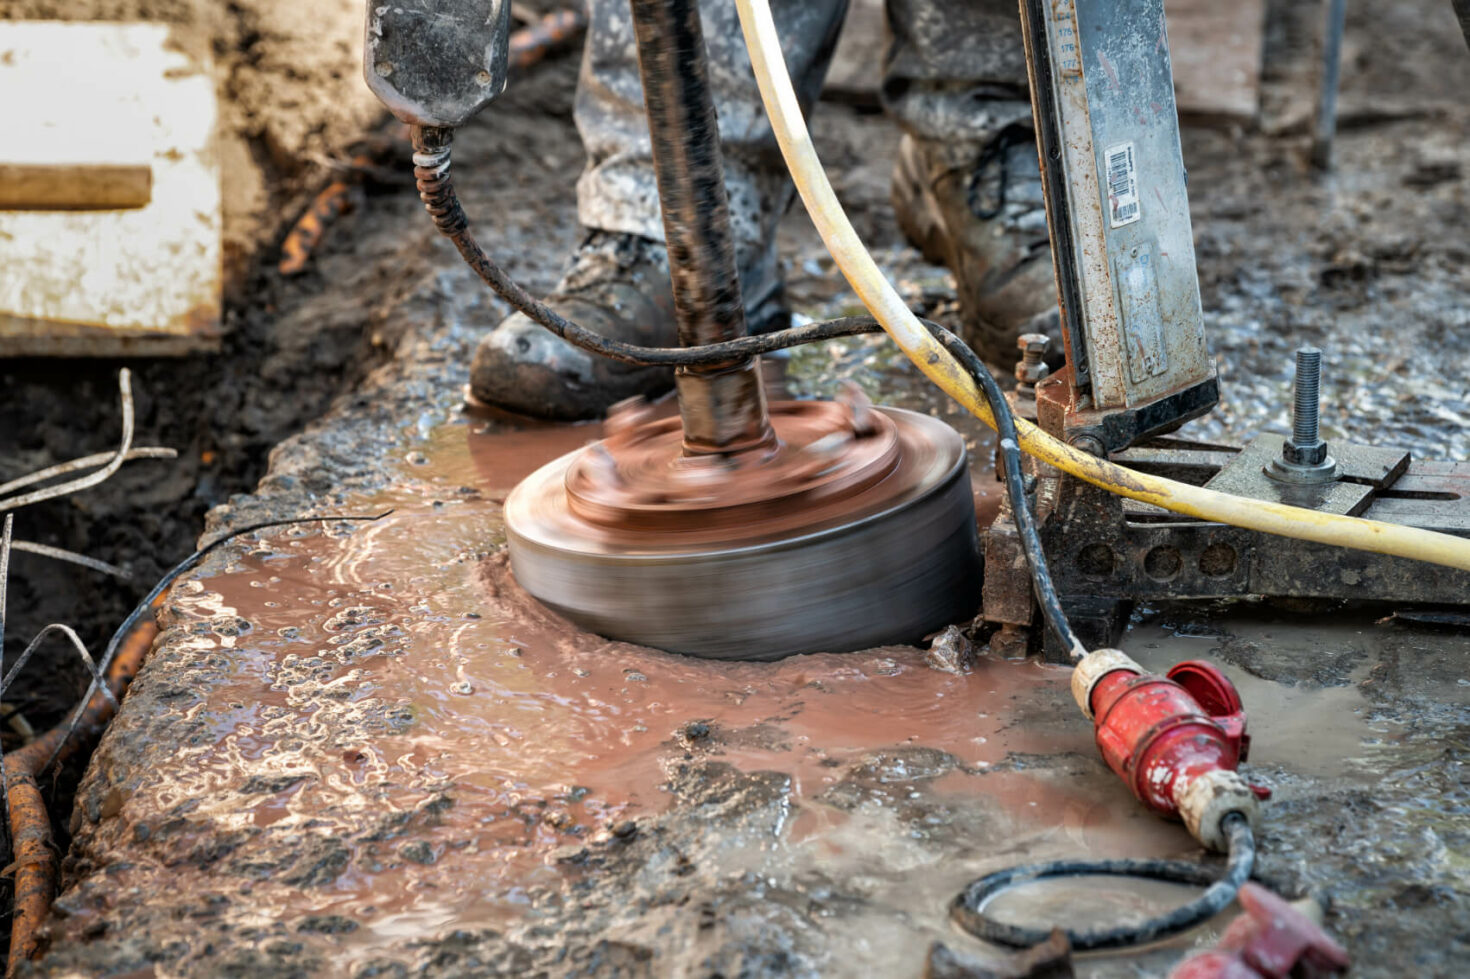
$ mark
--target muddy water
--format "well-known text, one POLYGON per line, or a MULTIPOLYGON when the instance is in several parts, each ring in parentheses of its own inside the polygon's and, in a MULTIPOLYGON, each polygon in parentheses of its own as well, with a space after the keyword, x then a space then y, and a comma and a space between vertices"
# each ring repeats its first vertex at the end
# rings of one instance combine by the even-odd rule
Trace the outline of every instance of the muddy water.
MULTIPOLYGON (((578 852, 674 806, 671 784, 700 762, 726 763, 743 772, 778 772, 790 780, 776 834, 723 829, 699 857, 708 880, 751 874, 773 881, 818 874, 861 891, 863 906, 826 927, 864 961, 908 975, 931 940, 959 941, 946 924, 946 904, 969 878, 1023 861, 1078 855, 1191 856, 1197 851, 1182 829, 1146 814, 1097 760, 1089 726, 1071 704, 1065 668, 985 658, 966 676, 935 672, 908 646, 751 664, 693 660, 583 634, 524 595, 506 569, 500 504, 511 487, 540 465, 598 435, 598 426, 510 428, 502 422, 463 421, 437 429, 403 460, 391 488, 347 504, 352 511, 395 510, 380 522, 324 532, 302 527, 265 538, 226 572, 187 583, 169 611, 196 657, 228 663, 227 677, 193 713, 194 745, 120 803, 121 833, 144 839, 182 810, 202 834, 245 833, 327 847, 319 867, 260 873, 246 888, 250 911, 281 921, 351 921, 354 927, 333 936, 333 967, 345 975, 374 955, 461 928, 513 928, 537 920, 539 896, 579 876, 578 852)), ((1292 685, 1229 667, 1253 716, 1257 763, 1331 775, 1355 770, 1375 732, 1355 686, 1292 685)), ((1183 888, 1082 879, 999 895, 992 910, 1011 920, 1114 921, 1156 912, 1183 899, 1183 888)), ((1238 645, 1275 643, 1282 664, 1297 662, 1267 623, 1226 634, 1211 625, 1154 617, 1134 629, 1126 648, 1156 669, 1238 645)), ((1113 975, 1106 963, 1083 974, 1113 975)))
POLYGON ((1252 741, 1250 763, 1258 767, 1346 781, 1372 782, 1401 754, 1404 726, 1376 711, 1360 690, 1372 662, 1365 652, 1372 642, 1373 614, 1360 612, 1334 618, 1291 623, 1258 612, 1235 615, 1224 625, 1184 611, 1181 620, 1157 619, 1134 626, 1124 646, 1143 665, 1162 671, 1184 659, 1206 658, 1220 667, 1237 687, 1247 710, 1252 741), (1231 661, 1236 650, 1250 650, 1254 673, 1231 661), (1321 667, 1341 659, 1337 675, 1322 675, 1321 667))
POLYGON ((387 491, 349 504, 354 511, 396 507, 388 518, 341 533, 297 529, 266 538, 226 572, 185 585, 170 611, 198 657, 226 657, 230 678, 195 713, 195 747, 122 803, 123 832, 144 833, 181 807, 219 830, 320 837, 346 849, 325 884, 303 887, 269 877, 252 886, 251 905, 279 920, 340 914, 361 926, 336 939, 343 973, 375 950, 453 928, 504 926, 525 916, 531 891, 576 873, 558 858, 621 825, 668 809, 671 771, 691 761, 724 761, 745 772, 772 770, 791 777, 790 817, 780 840, 733 841, 716 859, 725 872, 802 868, 865 875, 875 910, 852 937, 906 971, 914 964, 913 921, 945 937, 944 904, 969 877, 1021 859, 1087 852, 1150 855, 1191 851, 1183 832, 1144 815, 1093 758, 1090 731, 1069 703, 1064 669, 987 659, 965 677, 931 671, 912 647, 797 657, 775 664, 711 664, 582 634, 526 597, 505 570, 500 500, 524 474, 597 435, 596 426, 507 430, 500 424, 462 422, 441 428, 402 461, 401 478, 387 491), (935 862, 937 838, 970 860, 935 862))

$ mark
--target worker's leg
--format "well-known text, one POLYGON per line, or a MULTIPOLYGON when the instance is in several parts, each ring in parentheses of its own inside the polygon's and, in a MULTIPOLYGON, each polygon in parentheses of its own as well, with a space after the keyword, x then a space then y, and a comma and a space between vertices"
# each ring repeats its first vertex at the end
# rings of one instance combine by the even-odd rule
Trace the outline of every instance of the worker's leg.
POLYGON ((956 276, 966 339, 989 361, 1007 364, 1016 358, 1015 337, 1023 332, 1043 332, 1059 338, 1054 283, 1018 10, 1016 0, 886 0, 894 42, 886 67, 882 93, 884 104, 905 131, 892 191, 900 227, 931 260, 946 264, 956 276))
MULTIPOLYGON (((676 344, 668 269, 628 0, 588 0, 589 27, 575 105, 575 118, 589 161, 577 187, 578 215, 588 234, 549 302, 566 316, 608 336, 653 346, 676 344)), ((701 0, 711 88, 719 119, 732 225, 749 321, 754 330, 780 324, 780 280, 775 251, 775 225, 792 199, 789 180, 761 104, 733 3, 728 0, 701 0)), ((658 394, 672 385, 669 370, 636 369, 577 350, 516 313, 482 341, 472 366, 471 389, 483 401, 546 417, 576 418, 600 415, 610 404, 636 394, 658 394)), ((806 107, 814 103, 829 63, 848 0, 775 0, 773 5, 788 65, 806 107)))

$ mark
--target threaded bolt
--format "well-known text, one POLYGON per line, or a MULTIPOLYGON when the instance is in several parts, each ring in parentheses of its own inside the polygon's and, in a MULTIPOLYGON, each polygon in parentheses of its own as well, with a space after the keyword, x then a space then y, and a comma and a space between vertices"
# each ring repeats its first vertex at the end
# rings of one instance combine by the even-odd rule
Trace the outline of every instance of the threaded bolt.
POLYGON ((1014 373, 1019 383, 1034 385, 1049 375, 1049 369, 1043 361, 1048 350, 1050 341, 1048 335, 1036 333, 1021 334, 1018 340, 1018 347, 1022 353, 1022 359, 1017 365, 1014 373))
POLYGON ((1331 481, 1338 476, 1338 465, 1328 454, 1328 446, 1320 435, 1320 397, 1321 351, 1314 347, 1301 347, 1296 354, 1296 372, 1293 403, 1293 434, 1283 444, 1281 458, 1267 467, 1267 474, 1281 481, 1299 483, 1314 483, 1331 481))
POLYGON ((1293 435, 1292 441, 1299 447, 1310 447, 1319 442, 1319 415, 1321 351, 1314 347, 1301 347, 1296 353, 1296 375, 1294 388, 1293 435))

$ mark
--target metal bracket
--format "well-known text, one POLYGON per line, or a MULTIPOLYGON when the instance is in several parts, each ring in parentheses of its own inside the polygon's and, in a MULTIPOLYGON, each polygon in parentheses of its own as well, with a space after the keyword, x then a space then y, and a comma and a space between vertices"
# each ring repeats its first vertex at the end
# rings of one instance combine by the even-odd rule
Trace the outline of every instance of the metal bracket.
POLYGON ((1078 407, 1078 391, 1073 381, 1072 366, 1068 366, 1036 386, 1037 422, 1043 429, 1074 445, 1084 445, 1097 454, 1120 451, 1147 439, 1173 431, 1185 422, 1207 414, 1219 401, 1218 382, 1213 372, 1205 379, 1136 406, 1113 410, 1078 407))
POLYGON ((1215 371, 1206 344, 1162 0, 1024 0, 1022 17, 1069 368, 1037 389, 1041 426, 1058 437, 1094 439, 1096 451, 1114 451, 1206 412, 1219 400, 1215 371))
MULTIPOLYGON (((1428 604, 1464 604, 1470 596, 1470 572, 1439 568, 1427 575, 1421 562, 1295 540, 1285 547, 1280 537, 1190 518, 1122 498, 1050 470, 1038 479, 1037 506, 1044 548, 1057 589, 1084 642, 1101 646, 1117 639, 1133 602, 1260 596, 1428 604)), ((1318 493, 1322 509, 1470 537, 1470 463, 1412 463, 1402 451, 1343 444, 1333 447, 1343 460, 1344 479, 1318 487, 1289 486, 1270 479, 1261 470, 1280 449, 1281 436, 1265 435, 1243 450, 1161 439, 1114 456, 1116 462, 1138 470, 1274 502, 1313 505, 1291 493, 1318 493)), ((1007 513, 1003 510, 987 535, 984 620, 1013 627, 1029 627, 1034 614, 1021 552, 1007 513)), ((1047 658, 1065 662, 1069 651, 1058 648, 1048 635, 1045 646, 1047 658)))
POLYGON ((1332 450, 1338 464, 1337 480, 1315 483, 1297 483, 1283 482, 1268 475, 1271 463, 1281 457, 1284 436, 1265 434, 1255 439, 1206 484, 1208 488, 1235 495, 1307 508, 1327 513, 1360 517, 1367 511, 1378 491, 1386 490, 1406 472, 1410 461, 1409 453, 1401 450, 1349 444, 1335 443, 1332 450))

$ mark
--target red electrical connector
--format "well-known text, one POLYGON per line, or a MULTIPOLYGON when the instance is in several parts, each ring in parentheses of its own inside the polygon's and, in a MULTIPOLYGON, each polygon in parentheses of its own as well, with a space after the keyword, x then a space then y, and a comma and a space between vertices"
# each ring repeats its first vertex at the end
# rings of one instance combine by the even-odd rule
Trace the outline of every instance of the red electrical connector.
POLYGON ((1104 759, 1147 807, 1165 816, 1182 818, 1196 839, 1216 850, 1226 849, 1220 823, 1229 812, 1239 812, 1254 824, 1258 799, 1269 797, 1268 789, 1247 785, 1235 770, 1248 754, 1249 738, 1239 695, 1227 677, 1211 664, 1200 661, 1181 663, 1164 676, 1148 673, 1118 650, 1098 650, 1086 657, 1074 672, 1073 689, 1079 704, 1094 720, 1096 740, 1104 759))
POLYGON ((1262 887, 1247 882, 1237 896, 1245 912, 1230 924, 1216 948, 1188 959, 1175 968, 1169 979, 1317 979, 1346 972, 1351 961, 1344 949, 1324 932, 1318 924, 1291 904, 1262 887))

